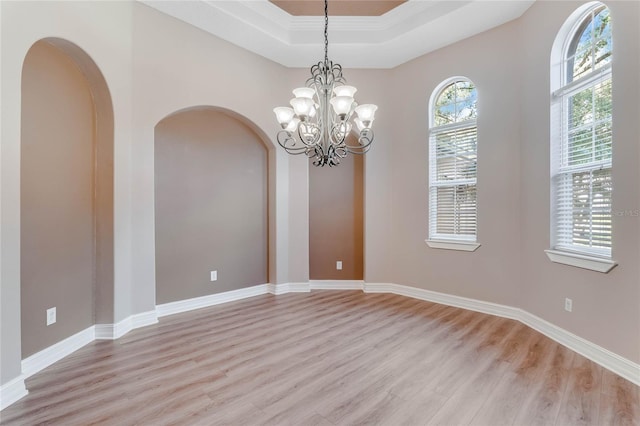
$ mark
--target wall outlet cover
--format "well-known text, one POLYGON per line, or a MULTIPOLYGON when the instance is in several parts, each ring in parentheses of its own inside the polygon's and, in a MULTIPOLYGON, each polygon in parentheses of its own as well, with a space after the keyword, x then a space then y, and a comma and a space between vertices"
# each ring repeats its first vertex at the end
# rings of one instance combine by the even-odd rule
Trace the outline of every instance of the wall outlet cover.
POLYGON ((342 270, 342 261, 337 261, 336 264, 336 269, 338 270, 342 270))
POLYGON ((212 281, 216 281, 217 279, 217 270, 215 270, 210 272, 210 280, 212 281))
POLYGON ((565 301, 565 310, 569 312, 572 312, 572 299, 568 298, 566 298, 565 301))
POLYGON ((53 307, 46 310, 46 325, 48 326, 53 324, 57 322, 56 313, 56 307, 53 307))

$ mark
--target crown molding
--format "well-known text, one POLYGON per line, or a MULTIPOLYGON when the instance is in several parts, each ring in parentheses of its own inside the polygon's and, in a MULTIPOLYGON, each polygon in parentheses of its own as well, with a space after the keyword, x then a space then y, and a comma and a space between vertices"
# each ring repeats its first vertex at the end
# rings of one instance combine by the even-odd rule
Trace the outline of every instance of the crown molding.
MULTIPOLYGON (((535 0, 491 1, 476 0, 458 1, 434 0, 410 0, 380 16, 332 16, 329 21, 329 50, 330 58, 348 68, 392 68, 417 57, 518 18, 533 4, 535 0)), ((288 67, 307 67, 323 58, 323 28, 324 18, 320 16, 292 16, 266 0, 214 0, 176 1, 138 0, 146 5, 241 47, 288 67)))

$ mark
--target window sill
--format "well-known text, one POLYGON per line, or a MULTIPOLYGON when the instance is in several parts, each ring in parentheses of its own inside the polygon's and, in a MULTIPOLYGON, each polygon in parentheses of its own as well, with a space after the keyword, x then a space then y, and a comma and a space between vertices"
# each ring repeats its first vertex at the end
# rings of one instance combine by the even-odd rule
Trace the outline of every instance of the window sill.
POLYGON ((480 245, 479 243, 462 241, 446 240, 433 240, 427 239, 425 241, 428 246, 432 248, 441 249, 463 251, 472 252, 476 250, 480 245))
POLYGON ((565 251, 553 250, 544 250, 548 257, 552 262, 576 267, 595 271, 603 273, 607 273, 617 265, 617 262, 600 257, 574 253, 565 251))

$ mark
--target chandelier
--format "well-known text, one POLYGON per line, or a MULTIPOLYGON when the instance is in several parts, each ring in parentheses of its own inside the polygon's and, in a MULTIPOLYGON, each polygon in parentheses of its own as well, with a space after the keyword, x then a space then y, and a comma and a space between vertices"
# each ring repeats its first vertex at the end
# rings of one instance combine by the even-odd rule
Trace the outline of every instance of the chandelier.
POLYGON ((296 155, 303 154, 312 159, 315 166, 336 166, 348 153, 357 154, 365 154, 369 149, 374 139, 374 134, 371 128, 377 106, 372 104, 358 105, 354 99, 357 88, 347 85, 342 73, 342 66, 328 60, 328 0, 324 1, 324 61, 311 66, 311 76, 306 82, 305 86, 293 90, 294 98, 290 100, 291 107, 278 107, 273 110, 282 129, 277 135, 277 141, 289 154, 296 155), (354 125, 357 130, 355 137, 349 137, 354 125))

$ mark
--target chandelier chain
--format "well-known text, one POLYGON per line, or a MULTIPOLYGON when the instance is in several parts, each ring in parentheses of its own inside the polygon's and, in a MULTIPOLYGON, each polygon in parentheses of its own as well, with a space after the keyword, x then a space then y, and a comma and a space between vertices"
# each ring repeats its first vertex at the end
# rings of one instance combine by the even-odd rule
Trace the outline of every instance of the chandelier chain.
POLYGON ((324 28, 325 56, 324 61, 326 65, 328 62, 328 0, 325 0, 325 6, 324 10, 325 18, 324 28))

